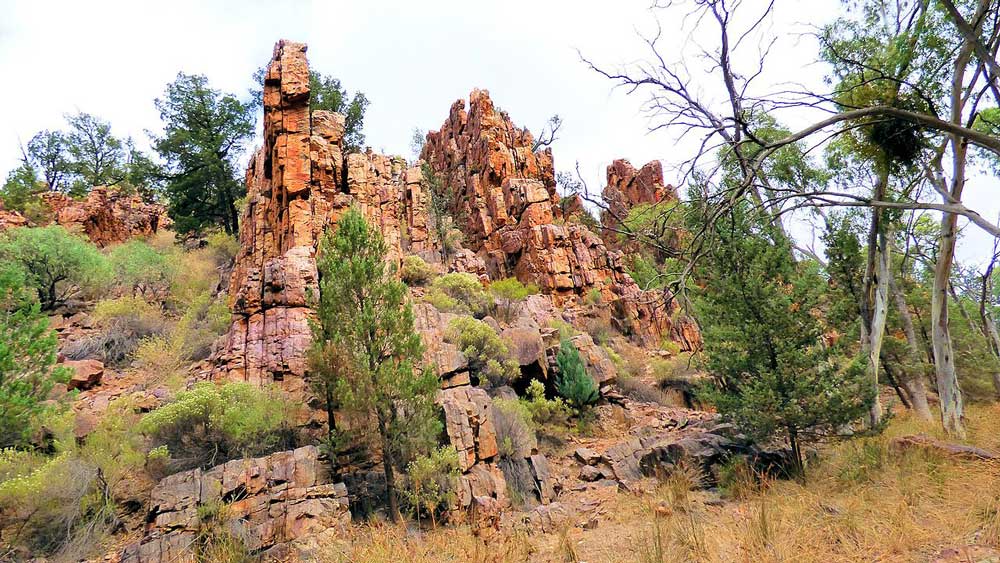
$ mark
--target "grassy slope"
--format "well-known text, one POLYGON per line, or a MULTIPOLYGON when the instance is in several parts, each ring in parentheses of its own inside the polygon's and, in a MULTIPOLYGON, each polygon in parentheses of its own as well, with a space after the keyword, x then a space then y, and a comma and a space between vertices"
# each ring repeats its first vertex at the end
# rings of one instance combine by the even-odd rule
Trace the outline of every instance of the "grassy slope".
MULTIPOLYGON (((558 534, 542 535, 508 531, 489 538, 486 546, 464 526, 420 534, 386 526, 356 528, 350 537, 323 546, 323 560, 368 562, 523 561, 654 562, 693 561, 786 561, 805 562, 852 561, 926 561, 946 547, 974 544, 1000 547, 1000 464, 960 461, 929 452, 891 453, 887 446, 892 437, 921 432, 937 436, 936 424, 926 424, 903 415, 894 420, 885 435, 828 447, 804 484, 788 481, 772 482, 761 488, 743 487, 735 491, 740 498, 706 504, 712 493, 685 491, 683 477, 662 485, 653 498, 619 494, 592 531, 572 527, 558 534)), ((970 443, 1000 452, 1000 405, 973 407, 969 414, 970 443)))

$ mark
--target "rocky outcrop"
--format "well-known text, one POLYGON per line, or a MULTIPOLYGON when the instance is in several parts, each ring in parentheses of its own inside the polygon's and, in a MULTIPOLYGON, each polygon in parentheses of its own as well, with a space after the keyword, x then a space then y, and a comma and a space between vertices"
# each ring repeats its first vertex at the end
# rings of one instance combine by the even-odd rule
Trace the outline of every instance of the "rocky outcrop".
MULTIPOLYGON (((552 149, 533 151, 533 139, 529 131, 516 127, 507 114, 496 109, 486 90, 472 90, 467 110, 464 100, 456 101, 440 130, 428 133, 422 157, 453 195, 451 211, 464 232, 466 245, 482 259, 486 272, 491 279, 514 276, 524 282, 534 283, 561 304, 595 292, 614 307, 618 323, 640 342, 650 344, 677 336, 671 317, 677 306, 669 294, 643 292, 625 271, 622 254, 609 248, 599 236, 578 223, 561 221, 563 210, 555 187, 552 149)), ((660 165, 654 162, 637 172, 625 161, 617 161, 609 170, 609 181, 621 206, 676 197, 672 189, 663 185, 660 165)))
POLYGON ((496 432, 493 422, 493 407, 491 399, 483 389, 466 385, 441 391, 438 400, 444 412, 446 433, 451 444, 458 450, 460 468, 462 472, 458 495, 459 506, 467 509, 477 497, 486 497, 498 500, 503 506, 507 503, 506 482, 496 463, 499 451, 496 432))
POLYGON ((0 231, 15 227, 19 227, 28 225, 28 220, 19 212, 10 210, 6 210, 0 207, 0 231))
POLYGON ((312 301, 319 291, 315 254, 323 231, 353 204, 384 234, 393 260, 410 253, 431 253, 437 247, 428 230, 427 194, 422 191, 420 168, 407 168, 405 161, 368 152, 345 155, 342 144, 345 124, 343 115, 322 111, 310 112, 308 70, 305 44, 282 41, 276 45, 264 79, 264 144, 252 157, 247 170, 247 204, 241 221, 240 238, 241 246, 230 281, 229 300, 234 317, 220 360, 222 371, 228 378, 259 382, 279 381, 290 391, 302 390, 307 369, 305 355, 311 340, 312 301))
POLYGON ((651 161, 638 170, 626 159, 618 159, 607 167, 607 184, 602 193, 602 198, 608 207, 602 214, 602 223, 607 229, 615 228, 627 217, 630 210, 637 205, 658 203, 677 199, 676 191, 672 186, 664 184, 661 161, 651 161))
POLYGON ((320 457, 319 451, 314 445, 253 459, 235 460, 208 470, 197 469, 172 475, 160 481, 152 490, 146 535, 141 541, 127 547, 120 556, 123 563, 136 563, 170 561, 193 561, 193 542, 200 530, 209 525, 219 526, 241 539, 249 550, 268 560, 268 554, 285 550, 289 543, 309 535, 344 526, 350 522, 346 486, 331 481, 328 462, 320 457), (216 511, 212 522, 201 521, 210 510, 216 511))
POLYGON ((41 198, 50 211, 54 222, 65 227, 71 231, 86 235, 95 244, 101 247, 126 241, 136 237, 145 237, 153 235, 161 228, 169 227, 171 223, 164 206, 145 202, 139 195, 115 188, 95 187, 80 201, 58 192, 49 192, 42 194, 41 198))

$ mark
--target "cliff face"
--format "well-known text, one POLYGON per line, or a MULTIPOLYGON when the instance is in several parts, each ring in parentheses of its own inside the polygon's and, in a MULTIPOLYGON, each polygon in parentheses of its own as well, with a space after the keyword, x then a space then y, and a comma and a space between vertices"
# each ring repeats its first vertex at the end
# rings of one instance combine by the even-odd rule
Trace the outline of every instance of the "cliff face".
MULTIPOLYGON (((440 245, 430 228, 429 202, 420 167, 407 167, 405 160, 366 152, 343 155, 344 118, 336 113, 309 110, 308 69, 305 44, 282 41, 276 45, 264 82, 264 145, 253 155, 246 176, 248 195, 240 233, 241 250, 237 258, 229 291, 234 321, 220 360, 229 378, 259 382, 280 381, 290 390, 302 390, 310 337, 310 299, 318 292, 315 254, 321 234, 352 204, 358 205, 371 222, 382 230, 394 260, 414 253, 436 262, 440 245)), ((626 273, 620 251, 610 250, 601 237, 576 223, 562 221, 550 148, 534 152, 531 133, 514 125, 506 114, 497 110, 486 91, 474 89, 468 103, 456 101, 440 130, 429 133, 422 157, 452 193, 452 213, 464 233, 466 247, 451 265, 452 270, 473 270, 491 280, 511 276, 534 283, 558 305, 573 305, 583 296, 597 291, 611 307, 615 324, 639 343, 653 345, 668 337, 689 348, 696 336, 688 325, 680 327, 670 319, 676 308, 668 292, 643 292, 626 273)), ((609 166, 609 188, 619 208, 674 197, 672 189, 664 186, 658 164, 636 171, 624 160, 609 166)))
POLYGON ((264 82, 264 145, 252 156, 246 176, 248 195, 240 231, 241 246, 230 281, 229 298, 234 318, 221 359, 228 377, 257 382, 282 381, 287 390, 301 390, 306 369, 305 353, 311 343, 310 300, 318 291, 315 254, 322 232, 353 204, 357 204, 370 221, 381 229, 396 259, 408 253, 420 253, 433 249, 427 232, 426 195, 422 192, 419 168, 407 168, 405 161, 373 153, 343 155, 344 116, 319 110, 310 115, 306 45, 284 41, 277 43, 264 82))

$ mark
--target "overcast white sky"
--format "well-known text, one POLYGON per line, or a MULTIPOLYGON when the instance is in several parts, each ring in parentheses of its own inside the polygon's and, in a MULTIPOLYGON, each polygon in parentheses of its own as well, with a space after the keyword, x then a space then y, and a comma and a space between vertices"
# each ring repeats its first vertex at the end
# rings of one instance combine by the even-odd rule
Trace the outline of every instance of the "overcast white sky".
MULTIPOLYGON (((437 129, 447 116, 450 105, 476 87, 488 89, 497 105, 508 111, 515 123, 538 130, 554 112, 565 120, 554 150, 557 170, 569 170, 577 160, 592 190, 604 186, 604 168, 615 158, 626 157, 636 165, 660 158, 667 169, 689 154, 689 145, 679 145, 669 133, 646 134, 647 121, 638 113, 641 99, 627 97, 578 61, 576 49, 603 63, 631 62, 646 55, 635 33, 656 27, 647 0, 511 0, 345 1, 173 0, 169 2, 127 0, 0 0, 0 67, 4 75, 0 93, 0 174, 18 165, 18 141, 25 142, 38 130, 64 127, 63 114, 81 110, 111 121, 115 135, 134 137, 142 148, 148 146, 146 132, 160 127, 153 101, 178 72, 206 74, 215 88, 245 95, 252 73, 269 59, 275 41, 281 37, 308 43, 311 67, 340 78, 349 90, 362 89, 372 102, 364 123, 368 144, 378 151, 408 155, 412 129, 437 129)), ((788 38, 774 48, 778 74, 769 80, 818 81, 824 70, 813 60, 816 50, 808 38, 788 38)), ((772 31, 780 34, 805 32, 807 24, 820 25, 835 16, 839 1, 778 0, 772 31)), ((959 249, 962 258, 976 262, 991 249, 991 239, 971 230, 959 249)), ((660 12, 666 44, 692 49, 691 39, 681 34, 681 20, 660 12)), ((967 200, 995 217, 1000 198, 983 188, 967 200)))

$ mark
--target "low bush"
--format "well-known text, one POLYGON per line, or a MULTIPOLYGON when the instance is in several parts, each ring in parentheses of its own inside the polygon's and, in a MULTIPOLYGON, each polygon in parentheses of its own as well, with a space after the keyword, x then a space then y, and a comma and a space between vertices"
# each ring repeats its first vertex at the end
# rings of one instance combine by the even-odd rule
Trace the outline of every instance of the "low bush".
POLYGON ((504 475, 509 495, 516 507, 524 507, 534 499, 537 487, 526 457, 532 454, 537 445, 531 413, 522 400, 514 399, 493 399, 494 424, 498 445, 498 466, 504 475))
POLYGON ((26 273, 26 283, 36 290, 43 310, 52 310, 69 298, 81 292, 96 291, 105 285, 109 278, 109 269, 105 257, 88 241, 71 233, 61 226, 52 225, 44 227, 11 229, 0 235, 0 262, 19 265, 26 273))
POLYGON ((572 414, 572 410, 562 398, 546 399, 544 384, 537 380, 532 380, 527 387, 526 398, 520 401, 530 414, 533 422, 537 425, 565 425, 568 421, 572 414))
POLYGON ((233 459, 261 455, 292 446, 295 438, 290 422, 293 412, 292 404, 277 390, 260 388, 246 383, 229 383, 221 385, 204 382, 196 385, 193 389, 179 393, 175 400, 145 415, 139 425, 139 430, 150 438, 154 447, 166 446, 170 456, 169 470, 178 471, 198 467, 207 468, 233 459))
POLYGON ((603 297, 601 292, 598 288, 594 288, 587 292, 584 298, 584 304, 588 306, 594 307, 599 305, 603 302, 603 297))
POLYGON ((117 245, 109 252, 108 256, 114 284, 130 294, 149 295, 154 295, 167 289, 174 274, 174 264, 169 260, 167 255, 159 251, 147 243, 139 240, 134 240, 117 245))
POLYGON ((430 291, 428 295, 428 301, 441 310, 472 315, 480 319, 489 313, 493 304, 492 299, 475 275, 468 273, 448 273, 437 278, 432 282, 430 291))
POLYGON ((245 538, 235 532, 229 521, 230 517, 230 506, 217 500, 205 504, 199 505, 197 509, 198 527, 193 546, 195 560, 199 563, 245 563, 254 560, 252 553, 248 546, 245 538))
POLYGON ((572 406, 580 412, 597 401, 599 397, 597 386, 593 379, 587 374, 585 366, 579 352, 570 340, 566 339, 561 342, 556 360, 559 372, 556 381, 556 387, 559 394, 572 406))
POLYGON ((497 387, 508 384, 520 375, 520 368, 517 362, 511 358, 507 345, 495 331, 488 324, 470 317, 457 317, 450 322, 446 336, 449 342, 455 343, 462 351, 470 363, 470 367, 482 383, 497 387))
POLYGON ((615 384, 624 396, 635 401, 654 403, 666 406, 674 406, 667 395, 663 391, 652 386, 635 377, 624 375, 620 375, 615 384))
POLYGON ((419 256, 411 255, 404 258, 401 265, 400 274, 402 281, 408 285, 413 286, 421 286, 425 284, 434 276, 435 272, 433 268, 419 256))
POLYGON ((46 421, 46 427, 55 433, 53 446, 57 455, 49 456, 38 453, 8 449, 0 453, 0 527, 16 525, 18 533, 11 538, 5 538, 8 547, 22 550, 35 555, 54 555, 54 560, 77 561, 96 555, 103 540, 122 525, 121 510, 115 499, 126 495, 142 495, 130 485, 126 491, 125 480, 142 466, 143 456, 141 440, 134 430, 137 416, 128 400, 123 399, 111 404, 98 426, 79 444, 73 435, 73 411, 67 410, 56 414, 46 421))
POLYGON ((73 342, 64 347, 63 353, 67 357, 75 360, 93 358, 101 359, 106 365, 118 367, 125 364, 131 360, 143 339, 161 335, 166 331, 168 324, 159 307, 149 303, 140 297, 125 296, 116 299, 100 301, 95 306, 93 316, 99 327, 96 333, 73 342))
POLYGON ((569 323, 560 319, 553 318, 547 322, 547 326, 557 330, 560 340, 568 339, 571 338, 577 334, 577 330, 569 323))
POLYGON ((407 465, 407 483, 402 493, 419 521, 421 513, 426 513, 430 518, 435 529, 439 512, 449 510, 457 500, 458 481, 461 474, 458 451, 451 445, 440 447, 426 455, 418 456, 407 465))
POLYGON ((209 233, 206 237, 207 249, 210 254, 213 255, 220 265, 224 265, 233 262, 240 250, 240 244, 236 237, 221 230, 209 233))
POLYGON ((538 293, 538 287, 532 283, 525 285, 515 278, 508 278, 492 282, 489 286, 489 293, 495 298, 497 305, 497 313, 501 320, 508 322, 515 317, 521 302, 530 295, 538 293))
POLYGON ((185 252, 179 249, 175 249, 171 257, 177 263, 176 274, 170 282, 170 303, 176 310, 183 311, 187 309, 188 305, 204 294, 213 294, 220 282, 219 265, 215 255, 211 249, 205 248, 185 252))

